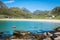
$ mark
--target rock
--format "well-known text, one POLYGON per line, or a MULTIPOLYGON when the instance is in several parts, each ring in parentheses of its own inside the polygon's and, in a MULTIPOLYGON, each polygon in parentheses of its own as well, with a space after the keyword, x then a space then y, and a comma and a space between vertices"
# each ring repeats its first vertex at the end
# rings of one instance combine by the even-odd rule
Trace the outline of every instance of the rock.
POLYGON ((60 27, 59 27, 55 29, 55 32, 60 32, 60 27))

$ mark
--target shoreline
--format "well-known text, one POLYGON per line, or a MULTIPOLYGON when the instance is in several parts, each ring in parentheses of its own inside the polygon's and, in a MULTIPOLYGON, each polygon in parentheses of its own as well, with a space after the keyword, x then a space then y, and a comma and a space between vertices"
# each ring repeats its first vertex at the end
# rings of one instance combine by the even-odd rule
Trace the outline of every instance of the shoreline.
POLYGON ((46 22, 51 22, 56 23, 60 23, 60 20, 48 19, 0 19, 0 21, 35 21, 46 22))

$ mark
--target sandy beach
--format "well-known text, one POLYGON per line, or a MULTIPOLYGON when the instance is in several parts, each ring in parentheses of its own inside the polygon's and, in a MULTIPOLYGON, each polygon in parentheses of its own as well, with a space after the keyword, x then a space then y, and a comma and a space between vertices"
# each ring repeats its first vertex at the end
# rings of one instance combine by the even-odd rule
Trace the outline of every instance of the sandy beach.
POLYGON ((37 21, 48 22, 59 23, 60 23, 60 20, 56 20, 48 19, 0 19, 0 21, 37 21))

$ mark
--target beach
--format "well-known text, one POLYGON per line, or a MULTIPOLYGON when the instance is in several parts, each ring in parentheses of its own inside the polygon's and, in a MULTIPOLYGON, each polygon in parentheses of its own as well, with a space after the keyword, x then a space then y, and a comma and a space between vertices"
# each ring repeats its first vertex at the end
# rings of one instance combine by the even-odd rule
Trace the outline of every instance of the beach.
POLYGON ((60 23, 60 20, 56 20, 50 19, 0 19, 0 21, 36 21, 47 22, 59 23, 60 23))

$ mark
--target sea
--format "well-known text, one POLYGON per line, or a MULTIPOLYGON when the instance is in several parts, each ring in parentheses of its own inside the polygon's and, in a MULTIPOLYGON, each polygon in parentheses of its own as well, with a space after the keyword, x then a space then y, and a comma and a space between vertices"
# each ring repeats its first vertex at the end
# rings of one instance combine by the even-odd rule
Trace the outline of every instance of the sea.
POLYGON ((0 21, 0 32, 7 32, 5 31, 13 32, 14 30, 27 31, 34 33, 39 33, 51 31, 58 27, 60 27, 60 23, 47 22, 42 22, 44 21, 40 22, 42 21, 0 21))

